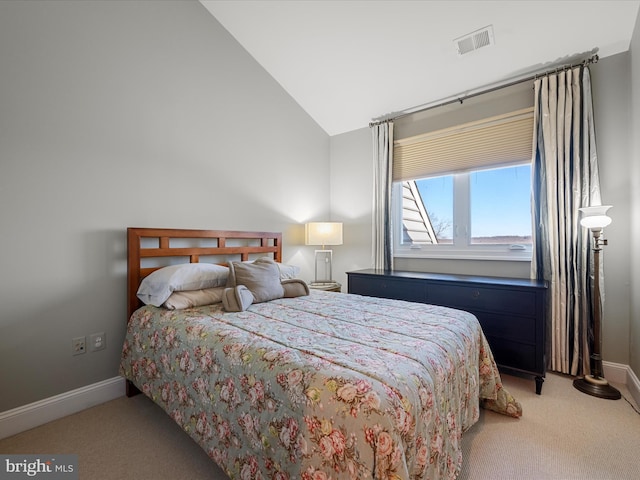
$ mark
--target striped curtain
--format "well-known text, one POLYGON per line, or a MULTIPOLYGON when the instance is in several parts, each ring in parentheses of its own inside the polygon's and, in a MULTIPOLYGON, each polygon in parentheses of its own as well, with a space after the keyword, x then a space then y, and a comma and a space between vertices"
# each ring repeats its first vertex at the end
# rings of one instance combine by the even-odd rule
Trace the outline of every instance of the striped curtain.
POLYGON ((393 270, 392 218, 391 205, 392 181, 393 151, 393 122, 385 122, 372 127, 373 141, 374 181, 373 204, 373 230, 372 234, 373 244, 373 268, 380 270, 393 270))
POLYGON ((534 253, 532 261, 532 277, 545 280, 549 283, 548 297, 547 350, 548 368, 554 371, 574 375, 588 374, 593 330, 590 275, 591 253, 588 231, 579 225, 579 207, 601 205, 592 102, 590 74, 588 67, 581 66, 537 79, 534 83, 534 126, 533 183, 534 253))

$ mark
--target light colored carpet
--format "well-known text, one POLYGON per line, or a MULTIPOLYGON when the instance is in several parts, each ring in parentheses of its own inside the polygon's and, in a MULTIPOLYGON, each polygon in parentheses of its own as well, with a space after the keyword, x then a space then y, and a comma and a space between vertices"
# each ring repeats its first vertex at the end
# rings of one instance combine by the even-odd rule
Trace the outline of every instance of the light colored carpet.
MULTIPOLYGON (((523 405, 524 415, 518 420, 482 410, 480 421, 463 435, 463 467, 458 480, 541 479, 619 480, 640 478, 640 416, 625 399, 615 401, 598 399, 573 389, 570 378, 548 373, 540 396, 535 395, 533 380, 503 375, 503 383, 523 405)), ((120 398, 0 441, 0 454, 79 454, 79 477, 84 480, 166 480, 227 480, 225 476, 198 446, 158 407, 142 395, 131 398, 120 398)), ((630 393, 623 387, 617 385, 628 399, 630 393)))
MULTIPOLYGON (((502 375, 503 383, 523 405, 523 417, 515 421, 492 412, 482 411, 480 421, 463 435, 463 468, 458 480, 492 479, 496 480, 531 479, 542 480, 546 479, 617 480, 640 478, 640 414, 633 410, 638 406, 632 401, 599 399, 580 392, 573 387, 571 378, 548 373, 540 396, 536 395, 531 380, 502 375)), ((624 386, 616 385, 627 399, 632 398, 624 386)))

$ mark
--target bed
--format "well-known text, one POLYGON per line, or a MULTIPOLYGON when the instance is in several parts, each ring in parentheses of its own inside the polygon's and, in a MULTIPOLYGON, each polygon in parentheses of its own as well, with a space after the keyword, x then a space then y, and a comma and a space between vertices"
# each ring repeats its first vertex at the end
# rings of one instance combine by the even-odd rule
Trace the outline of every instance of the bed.
POLYGON ((462 465, 461 436, 478 420, 480 406, 516 418, 522 414, 521 406, 503 387, 495 362, 477 319, 469 313, 444 307, 348 294, 311 290, 308 295, 275 299, 251 305, 243 312, 226 312, 221 302, 178 309, 142 304, 137 295, 142 280, 169 262, 224 264, 229 261, 251 263, 253 258, 267 256, 282 264, 282 237, 280 233, 128 228, 128 324, 119 371, 127 380, 127 396, 141 391, 166 411, 232 479, 456 479, 462 465))

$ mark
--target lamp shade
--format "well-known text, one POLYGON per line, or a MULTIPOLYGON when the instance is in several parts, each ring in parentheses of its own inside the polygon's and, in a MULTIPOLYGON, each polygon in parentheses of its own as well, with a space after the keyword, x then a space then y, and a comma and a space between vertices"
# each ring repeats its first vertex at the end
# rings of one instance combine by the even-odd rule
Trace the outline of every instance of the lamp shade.
POLYGON ((609 225, 613 221, 606 213, 611 206, 609 205, 601 205, 599 206, 594 206, 579 208, 582 214, 580 222, 582 226, 591 230, 599 230, 609 225))
POLYGON ((343 243, 342 230, 342 223, 338 222, 313 222, 305 224, 305 245, 340 245, 343 243))

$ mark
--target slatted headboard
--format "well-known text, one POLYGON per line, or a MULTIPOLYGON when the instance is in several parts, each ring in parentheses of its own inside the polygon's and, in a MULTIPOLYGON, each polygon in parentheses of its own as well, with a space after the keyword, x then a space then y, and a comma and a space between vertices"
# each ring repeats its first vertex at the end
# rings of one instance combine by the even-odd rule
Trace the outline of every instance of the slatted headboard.
POLYGON ((247 261, 253 256, 272 255, 275 262, 282 262, 282 233, 206 230, 143 228, 127 228, 128 266, 128 319, 141 304, 136 294, 142 279, 154 271, 166 265, 162 261, 172 260, 171 264, 180 263, 196 263, 201 261, 201 257, 211 257, 210 263, 225 263, 229 261, 247 261), (156 262, 156 265, 148 266, 148 262, 156 262))

